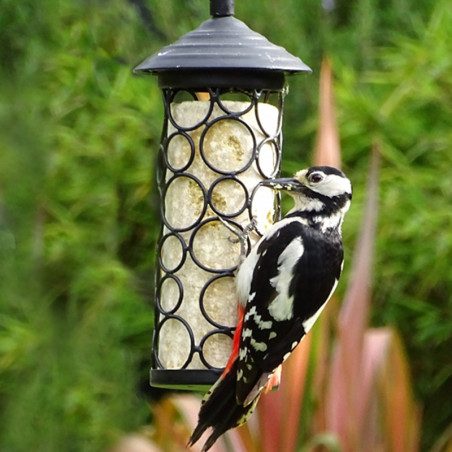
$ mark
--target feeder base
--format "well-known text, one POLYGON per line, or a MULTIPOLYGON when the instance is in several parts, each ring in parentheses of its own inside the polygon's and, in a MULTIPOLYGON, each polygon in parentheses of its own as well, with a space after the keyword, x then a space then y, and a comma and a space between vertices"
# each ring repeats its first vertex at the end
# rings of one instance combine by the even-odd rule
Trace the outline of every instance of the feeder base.
POLYGON ((217 380, 220 377, 222 370, 177 370, 155 369, 151 369, 150 374, 150 385, 154 387, 204 392, 210 388, 217 380))

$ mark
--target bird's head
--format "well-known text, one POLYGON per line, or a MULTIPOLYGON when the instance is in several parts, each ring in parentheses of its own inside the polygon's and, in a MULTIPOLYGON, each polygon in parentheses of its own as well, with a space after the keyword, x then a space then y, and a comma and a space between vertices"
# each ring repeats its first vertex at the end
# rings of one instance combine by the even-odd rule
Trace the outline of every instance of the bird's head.
POLYGON ((350 180, 346 177, 344 173, 335 168, 327 166, 316 166, 298 171, 293 178, 279 178, 263 181, 262 185, 271 187, 278 190, 283 190, 288 192, 293 197, 295 204, 291 212, 303 212, 318 217, 337 215, 343 216, 349 207, 352 196, 352 188, 350 180))

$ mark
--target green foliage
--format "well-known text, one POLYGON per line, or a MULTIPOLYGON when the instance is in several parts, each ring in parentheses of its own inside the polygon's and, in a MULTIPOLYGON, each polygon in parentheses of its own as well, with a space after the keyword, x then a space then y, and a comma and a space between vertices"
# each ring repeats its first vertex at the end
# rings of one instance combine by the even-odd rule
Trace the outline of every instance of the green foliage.
POLYGON ((134 8, 117 1, 107 9, 91 3, 57 3, 9 2, 2 6, 2 20, 11 25, 1 29, 12 45, 2 48, 2 60, 9 62, 2 72, 0 121, 2 126, 0 169, 2 246, 0 340, 0 397, 2 401, 0 436, 2 450, 101 450, 124 430, 132 429, 143 423, 147 414, 146 402, 136 396, 138 385, 147 372, 138 365, 147 358, 152 320, 149 298, 152 291, 152 248, 157 229, 150 203, 151 147, 158 143, 159 125, 149 125, 147 114, 152 107, 156 117, 161 113, 159 93, 142 80, 131 81, 131 67, 136 60, 138 32, 144 32, 134 8))
MULTIPOLYGON (((147 403, 136 396, 138 382, 146 378, 152 323, 153 246, 158 232, 156 205, 153 194, 153 160, 161 134, 162 104, 155 79, 131 76, 131 68, 140 60, 189 31, 208 17, 208 0, 128 2, 124 0, 99 1, 3 0, 0 14, 0 258, 0 450, 102 450, 121 433, 146 424, 147 403)), ((452 72, 450 56, 452 14, 447 0, 432 1, 337 0, 329 12, 316 0, 255 1, 236 1, 236 16, 254 29, 301 58, 315 70, 312 76, 289 78, 290 92, 286 99, 283 172, 289 173, 309 163, 317 126, 318 72, 325 53, 332 59, 344 168, 355 184, 354 203, 343 232, 349 253, 360 223, 371 144, 377 142, 382 151, 380 210, 374 270, 373 319, 374 325, 396 325, 401 331, 411 359, 415 389, 423 407, 423 450, 428 449, 452 421, 452 407, 446 403, 452 389, 451 347, 452 277, 449 269, 452 244, 450 221, 452 155, 449 150, 452 139, 452 72)))
POLYGON ((451 39, 452 14, 445 2, 438 2, 428 22, 420 23, 415 35, 410 37, 399 35, 394 36, 392 45, 380 48, 376 54, 375 69, 364 73, 360 82, 350 70, 344 70, 338 77, 338 99, 345 159, 349 150, 358 157, 366 146, 369 134, 379 140, 384 159, 381 181, 382 190, 375 286, 375 321, 380 324, 396 323, 406 339, 411 358, 416 388, 424 406, 424 418, 427 426, 423 438, 426 444, 432 444, 433 438, 429 423, 436 424, 436 434, 452 422, 452 410, 440 402, 451 389, 452 371, 448 357, 452 336, 451 307, 452 277, 448 269, 452 248, 449 205, 452 199, 452 190, 448 182, 452 176, 452 160, 450 152, 452 117, 450 97, 452 90, 452 67, 448 54, 448 44, 451 39), (349 92, 359 92, 353 99, 349 92))

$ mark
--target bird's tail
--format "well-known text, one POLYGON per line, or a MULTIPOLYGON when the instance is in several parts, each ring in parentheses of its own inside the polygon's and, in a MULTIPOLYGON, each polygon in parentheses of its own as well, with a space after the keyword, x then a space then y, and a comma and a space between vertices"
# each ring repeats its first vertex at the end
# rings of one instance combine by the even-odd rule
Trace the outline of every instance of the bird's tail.
POLYGON ((198 423, 189 440, 188 447, 197 442, 207 428, 213 427, 213 431, 207 440, 202 450, 204 452, 208 450, 223 433, 230 429, 243 424, 253 412, 259 398, 258 396, 253 402, 246 406, 238 405, 236 399, 236 375, 237 359, 231 365, 228 372, 223 374, 206 395, 202 403, 198 418, 198 423))
POLYGON ((206 442, 202 450, 207 451, 222 434, 229 429, 240 425, 244 423, 252 413, 257 403, 258 398, 245 406, 238 404, 236 399, 237 369, 240 339, 244 316, 244 308, 238 304, 238 321, 233 340, 232 353, 222 375, 204 397, 198 416, 198 424, 191 436, 188 445, 190 446, 197 442, 207 428, 212 427, 213 429, 212 433, 206 442))

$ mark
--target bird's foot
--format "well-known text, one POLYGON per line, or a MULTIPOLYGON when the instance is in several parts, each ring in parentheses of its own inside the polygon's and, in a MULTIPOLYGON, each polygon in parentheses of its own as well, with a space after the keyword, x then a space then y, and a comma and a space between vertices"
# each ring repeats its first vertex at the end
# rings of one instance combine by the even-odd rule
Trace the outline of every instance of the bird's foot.
POLYGON ((247 241, 250 233, 256 227, 257 221, 255 217, 252 218, 251 222, 242 229, 240 229, 230 223, 219 216, 218 218, 228 230, 232 232, 237 238, 233 238, 229 237, 229 241, 232 243, 240 243, 241 253, 241 257, 240 262, 242 262, 246 256, 247 252, 247 241))

